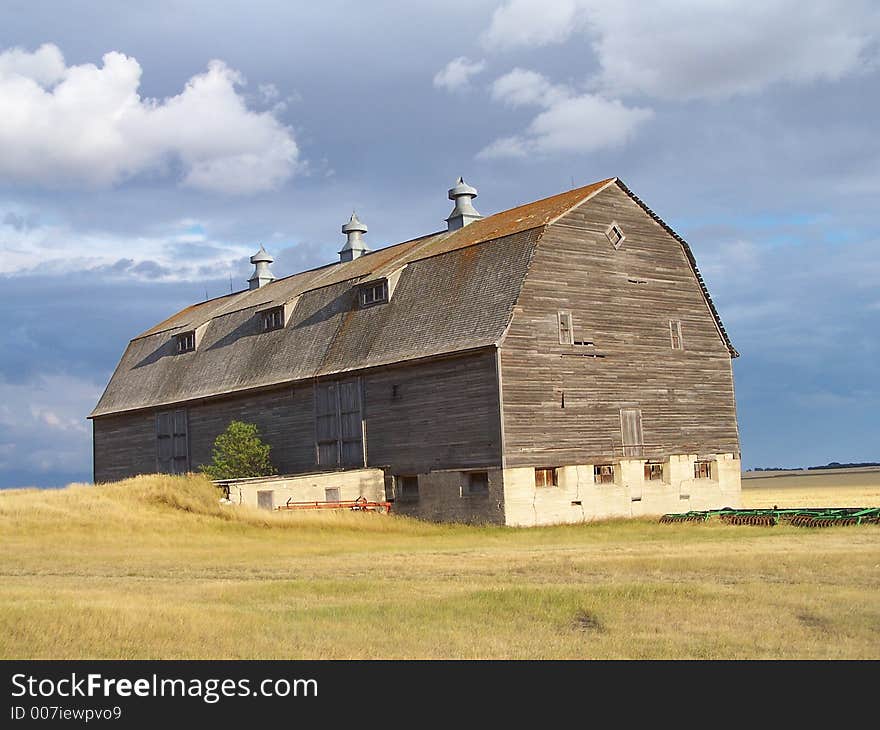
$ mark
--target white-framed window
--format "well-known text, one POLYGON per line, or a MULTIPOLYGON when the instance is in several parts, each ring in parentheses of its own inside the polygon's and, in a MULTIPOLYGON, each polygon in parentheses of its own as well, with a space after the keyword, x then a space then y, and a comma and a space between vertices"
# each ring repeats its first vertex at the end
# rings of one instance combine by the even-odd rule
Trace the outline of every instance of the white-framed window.
POLYGON ((186 332, 176 335, 177 350, 178 354, 194 351, 196 339, 195 330, 186 332))
POLYGON ((670 320, 669 323, 671 343, 672 349, 679 350, 683 350, 682 328, 680 320, 670 320))
POLYGON ((369 306, 386 302, 388 301, 388 289, 387 280, 381 280, 383 281, 361 286, 359 292, 359 301, 361 306, 369 306))
POLYGON ((275 307, 262 312, 262 327, 263 331, 270 331, 283 328, 284 324, 284 310, 282 306, 275 307))

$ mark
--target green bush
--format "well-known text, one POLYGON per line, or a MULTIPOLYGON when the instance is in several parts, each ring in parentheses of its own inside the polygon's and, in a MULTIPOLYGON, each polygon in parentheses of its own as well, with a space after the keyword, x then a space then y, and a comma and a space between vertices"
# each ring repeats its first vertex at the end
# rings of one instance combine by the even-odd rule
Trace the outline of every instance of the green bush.
POLYGON ((271 447, 262 441, 256 425, 239 421, 232 421, 224 432, 217 437, 213 446, 213 458, 211 463, 202 466, 201 470, 213 480, 266 476, 277 473, 268 457, 271 447))

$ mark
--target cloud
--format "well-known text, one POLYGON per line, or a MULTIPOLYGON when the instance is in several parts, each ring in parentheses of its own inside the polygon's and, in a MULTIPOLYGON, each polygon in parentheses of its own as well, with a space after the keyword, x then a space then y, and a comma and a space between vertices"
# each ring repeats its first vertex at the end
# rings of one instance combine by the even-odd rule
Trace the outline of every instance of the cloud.
POLYGON ((177 170, 182 184, 200 190, 233 194, 248 194, 276 188, 295 173, 299 165, 299 150, 290 130, 270 112, 251 112, 237 89, 246 83, 241 75, 220 61, 210 61, 207 71, 190 78, 181 94, 161 100, 142 98, 138 93, 142 70, 136 59, 117 52, 104 54, 101 67, 90 64, 66 66, 59 48, 47 43, 32 53, 16 48, 0 53, 0 180, 53 187, 84 185, 107 188, 142 174, 164 174, 177 170))
POLYGON ((661 0, 649 3, 627 0, 610 3, 599 0, 511 0, 495 11, 482 43, 490 50, 505 50, 564 42, 577 35, 589 39, 594 58, 584 58, 583 67, 597 62, 599 68, 590 81, 595 89, 613 90, 615 96, 643 94, 654 98, 675 99, 718 98, 758 92, 776 83, 806 84, 818 81, 834 81, 867 66, 876 50, 876 35, 880 28, 880 8, 867 2, 828 3, 787 0, 766 0, 748 5, 700 0, 661 0))
POLYGON ((625 106, 621 101, 589 93, 579 93, 566 86, 554 84, 537 72, 517 68, 496 80, 492 86, 492 97, 510 106, 539 106, 545 109, 535 117, 522 135, 503 137, 491 143, 477 155, 483 159, 510 157, 522 157, 533 154, 575 153, 622 145, 633 135, 638 127, 653 116, 653 112, 646 108, 625 106))
POLYGON ((434 87, 443 88, 449 91, 458 91, 468 87, 471 77, 482 72, 486 67, 486 62, 482 60, 478 61, 472 61, 463 56, 452 60, 442 69, 436 73, 433 79, 434 87))
POLYGON ((485 32, 482 39, 485 46, 491 49, 503 49, 527 46, 541 46, 565 41, 577 27, 583 23, 583 3, 579 0, 510 0, 494 11, 490 26, 485 32))

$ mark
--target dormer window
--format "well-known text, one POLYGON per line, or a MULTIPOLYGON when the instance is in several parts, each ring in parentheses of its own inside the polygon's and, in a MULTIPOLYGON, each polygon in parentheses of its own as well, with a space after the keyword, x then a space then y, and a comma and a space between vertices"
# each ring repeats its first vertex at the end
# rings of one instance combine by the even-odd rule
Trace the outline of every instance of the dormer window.
POLYGON ((388 301, 388 289, 387 280, 384 280, 360 286, 359 299, 361 307, 371 306, 377 304, 383 303, 388 301))
POLYGON ((194 351, 195 350, 196 338, 195 331, 193 330, 176 335, 177 349, 178 354, 194 351))
POLYGON ((284 324, 284 314, 283 307, 279 306, 280 307, 275 307, 262 312, 262 331, 270 331, 283 328, 284 324))

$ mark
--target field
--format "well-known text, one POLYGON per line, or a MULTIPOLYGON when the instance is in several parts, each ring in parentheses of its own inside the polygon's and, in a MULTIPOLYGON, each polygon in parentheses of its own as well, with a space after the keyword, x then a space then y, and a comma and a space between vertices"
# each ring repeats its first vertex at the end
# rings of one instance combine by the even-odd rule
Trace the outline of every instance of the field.
MULTIPOLYGON (((708 525, 661 525, 649 519, 530 529, 485 528, 428 524, 402 518, 365 514, 274 514, 220 506, 212 485, 199 478, 153 476, 98 487, 76 486, 54 491, 18 490, 0 492, 0 547, 3 557, 0 591, 0 658, 833 658, 880 659, 880 526, 821 529, 708 525)), ((839 504, 844 492, 826 482, 803 485, 783 477, 745 481, 745 504, 818 501, 839 504)), ((857 504, 880 504, 877 474, 862 485, 840 485, 857 504)))

